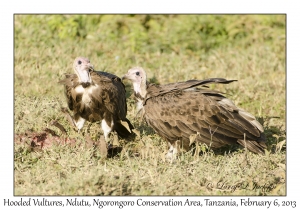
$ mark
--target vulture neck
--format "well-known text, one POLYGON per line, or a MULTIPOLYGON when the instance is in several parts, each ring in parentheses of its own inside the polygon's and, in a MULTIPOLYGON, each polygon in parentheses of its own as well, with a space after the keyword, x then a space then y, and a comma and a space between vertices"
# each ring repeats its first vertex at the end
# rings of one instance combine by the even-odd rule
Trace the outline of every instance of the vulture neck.
POLYGON ((146 96, 147 92, 147 86, 148 82, 146 80, 146 78, 144 79, 139 83, 135 83, 133 84, 135 93, 136 95, 140 95, 142 98, 143 100, 146 96))

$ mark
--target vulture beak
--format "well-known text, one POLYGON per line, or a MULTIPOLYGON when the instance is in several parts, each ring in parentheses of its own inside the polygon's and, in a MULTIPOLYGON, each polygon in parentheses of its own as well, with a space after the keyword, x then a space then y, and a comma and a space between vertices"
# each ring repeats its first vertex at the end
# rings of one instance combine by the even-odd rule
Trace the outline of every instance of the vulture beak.
POLYGON ((128 70, 127 74, 125 74, 122 78, 122 80, 127 80, 125 79, 135 81, 135 77, 136 75, 132 73, 131 69, 129 70, 128 70))
POLYGON ((128 77, 128 74, 125 74, 122 78, 122 80, 130 79, 128 77))

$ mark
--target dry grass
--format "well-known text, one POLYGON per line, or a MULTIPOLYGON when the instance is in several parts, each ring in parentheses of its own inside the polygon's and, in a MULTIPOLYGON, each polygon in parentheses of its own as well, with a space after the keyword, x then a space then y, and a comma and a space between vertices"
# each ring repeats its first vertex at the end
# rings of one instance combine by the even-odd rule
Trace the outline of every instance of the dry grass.
MULTIPOLYGON (((69 19, 60 20, 61 27, 52 30, 60 32, 60 37, 52 34, 50 16, 31 16, 30 26, 25 17, 15 16, 15 85, 14 110, 15 136, 14 159, 14 175, 15 195, 286 195, 286 158, 285 139, 286 122, 285 45, 285 28, 277 24, 263 25, 268 20, 285 25, 284 18, 259 16, 240 18, 222 16, 217 20, 222 22, 229 28, 236 28, 248 34, 249 28, 238 28, 239 24, 237 20, 242 19, 245 23, 258 25, 252 34, 239 39, 239 34, 223 40, 217 36, 210 38, 199 38, 196 33, 186 31, 190 30, 188 23, 211 18, 214 22, 213 16, 192 17, 188 16, 156 16, 146 23, 151 26, 148 32, 142 30, 139 24, 142 16, 126 17, 123 24, 132 26, 130 33, 125 26, 116 29, 119 34, 115 34, 113 28, 119 19, 114 16, 105 17, 95 27, 91 27, 94 16, 86 17, 91 21, 86 30, 90 33, 81 37, 64 37, 64 27, 69 19), (212 77, 222 77, 239 81, 225 86, 211 86, 226 92, 235 103, 256 116, 263 122, 268 143, 268 155, 262 156, 253 154, 236 147, 227 147, 217 151, 204 150, 199 157, 190 152, 179 156, 178 161, 172 164, 165 162, 164 155, 167 150, 167 144, 146 125, 137 120, 134 101, 130 97, 130 84, 126 84, 128 93, 128 117, 133 123, 139 135, 132 142, 120 141, 123 150, 110 158, 104 159, 95 145, 101 133, 100 125, 87 123, 81 134, 76 133, 64 118, 60 110, 61 106, 67 107, 63 92, 63 87, 56 83, 67 73, 71 73, 73 59, 80 55, 87 56, 97 69, 107 71, 122 77, 130 67, 141 64, 147 71, 150 79, 162 84, 190 79, 202 79, 212 77), (34 135, 42 133, 46 129, 52 129, 62 140, 68 138, 76 141, 70 144, 56 143, 46 149, 39 149, 31 146, 34 135), (67 132, 67 137, 56 127, 51 124, 54 120, 63 125, 67 132), (188 45, 190 40, 205 40, 211 45, 195 42, 195 49, 188 45), (191 34, 188 41, 182 41, 181 33, 191 34), (173 35, 169 24, 174 25, 173 35), (135 35, 144 39, 141 43, 135 35)), ((52 138, 54 134, 47 133, 47 138, 52 138)), ((204 149, 200 144, 198 149, 204 149)))

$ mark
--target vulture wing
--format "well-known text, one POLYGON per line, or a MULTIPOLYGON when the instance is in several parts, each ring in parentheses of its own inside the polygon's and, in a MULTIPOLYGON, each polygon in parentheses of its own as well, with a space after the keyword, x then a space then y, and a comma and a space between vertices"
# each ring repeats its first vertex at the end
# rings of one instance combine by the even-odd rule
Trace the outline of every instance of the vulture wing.
POLYGON ((175 91, 182 90, 195 87, 198 86, 204 86, 208 84, 213 83, 227 84, 238 80, 227 80, 223 78, 208 78, 210 79, 200 80, 189 80, 185 82, 171 83, 172 84, 163 85, 159 86, 161 85, 149 84, 149 85, 147 89, 148 97, 152 97, 175 91))
POLYGON ((227 144, 239 143, 246 147, 250 150, 257 153, 263 153, 265 148, 264 139, 262 135, 263 129, 261 125, 257 122, 254 116, 235 106, 232 102, 217 91, 206 89, 192 88, 199 85, 205 85, 211 83, 220 83, 227 84, 237 80, 229 80, 218 78, 203 80, 191 80, 186 82, 169 84, 164 86, 152 85, 148 86, 146 98, 144 102, 144 116, 148 124, 152 126, 157 133, 167 139, 171 143, 181 139, 182 146, 187 150, 189 149, 189 139, 192 134, 197 134, 197 141, 205 143, 213 148, 218 148, 227 144), (243 141, 245 133, 247 142, 243 141))
POLYGON ((98 72, 93 72, 91 75, 93 83, 97 84, 101 84, 95 89, 94 90, 92 96, 94 103, 98 103, 102 100, 105 107, 106 107, 108 111, 115 115, 116 115, 119 120, 124 120, 126 117, 127 110, 126 97, 126 92, 124 84, 122 83, 120 78, 110 73, 97 71, 98 72))
POLYGON ((60 81, 59 80, 59 84, 63 84, 65 87, 65 94, 66 96, 69 109, 73 111, 74 109, 74 105, 72 95, 72 89, 79 85, 79 81, 77 75, 75 74, 65 74, 66 78, 60 81))

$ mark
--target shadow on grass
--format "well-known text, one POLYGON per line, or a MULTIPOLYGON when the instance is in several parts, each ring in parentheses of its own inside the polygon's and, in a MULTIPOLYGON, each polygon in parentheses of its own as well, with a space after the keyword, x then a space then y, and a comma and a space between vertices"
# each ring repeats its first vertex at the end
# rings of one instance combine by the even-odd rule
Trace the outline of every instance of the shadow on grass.
POLYGON ((270 120, 276 118, 280 118, 278 117, 269 116, 262 118, 262 117, 257 120, 262 124, 264 128, 264 132, 266 139, 267 148, 269 152, 273 153, 282 151, 286 151, 286 132, 283 128, 283 125, 277 126, 270 125, 270 120))

